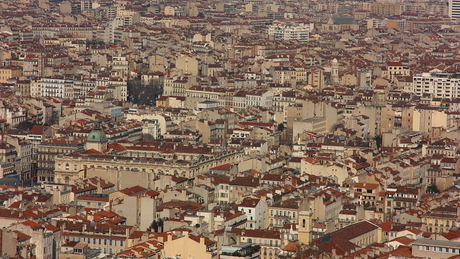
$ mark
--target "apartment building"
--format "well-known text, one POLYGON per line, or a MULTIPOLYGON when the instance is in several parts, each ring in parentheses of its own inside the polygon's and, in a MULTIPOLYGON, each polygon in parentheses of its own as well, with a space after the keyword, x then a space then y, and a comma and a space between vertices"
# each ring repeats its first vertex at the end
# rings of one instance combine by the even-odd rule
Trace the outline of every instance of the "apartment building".
POLYGON ((412 90, 416 95, 421 96, 425 94, 430 94, 434 97, 439 98, 447 98, 451 99, 460 97, 460 77, 456 74, 446 73, 436 69, 426 73, 421 74, 413 76, 413 86, 412 90))
POLYGON ((425 239, 420 239, 415 241, 411 243, 412 250, 412 254, 414 257, 423 258, 439 259, 446 258, 451 258, 455 255, 458 255, 460 252, 460 242, 452 241, 427 239, 423 238, 425 239))
POLYGON ((57 226, 62 230, 62 238, 72 241, 81 242, 86 242, 91 249, 98 249, 106 254, 118 253, 126 248, 126 243, 129 237, 134 232, 135 228, 131 226, 127 226, 104 224, 92 222, 91 223, 58 221, 57 226))
MULTIPOLYGON (((45 181, 54 182, 55 158, 58 154, 66 154, 71 153, 76 151, 80 151, 84 150, 86 140, 82 137, 75 137, 63 137, 44 140, 38 145, 37 168, 37 174, 39 182, 47 182, 45 181)), ((56 169, 61 169, 61 164, 60 166, 56 169)))
POLYGON ((388 62, 387 61, 386 66, 382 72, 382 76, 386 78, 391 78, 391 76, 406 76, 410 75, 410 68, 409 70, 408 66, 404 65, 400 62, 388 62))
POLYGON ((67 98, 72 97, 73 99, 73 96, 69 96, 69 93, 66 93, 66 90, 72 89, 73 91, 73 80, 69 78, 65 78, 64 76, 52 76, 54 77, 45 78, 41 78, 40 84, 41 96, 46 97, 67 98))
POLYGON ((266 218, 266 225, 270 228, 280 228, 287 224, 293 224, 297 223, 298 219, 299 206, 303 203, 300 199, 292 198, 294 199, 289 199, 284 201, 280 201, 273 204, 268 208, 268 215, 266 218))
POLYGON ((175 255, 180 254, 184 258, 193 258, 214 259, 218 259, 217 248, 217 243, 204 236, 191 233, 184 231, 184 236, 175 238, 171 235, 168 235, 168 238, 164 240, 163 258, 175 258, 175 255))
POLYGON ((296 40, 300 42, 308 42, 310 29, 310 25, 308 24, 301 23, 297 25, 280 24, 276 24, 268 26, 268 34, 276 37, 277 38, 284 40, 296 40))
POLYGON ((456 222, 459 217, 459 210, 452 206, 441 206, 431 210, 422 215, 421 216, 422 222, 427 228, 427 230, 433 233, 446 233, 452 228, 456 226, 456 222))
POLYGON ((243 201, 238 207, 241 211, 245 213, 247 217, 247 224, 246 222, 247 229, 260 229, 264 228, 264 224, 266 211, 266 207, 267 205, 265 201, 258 199, 251 198, 247 198, 243 200, 243 201))
POLYGON ((23 68, 20 66, 1 66, 0 69, 0 83, 7 83, 9 79, 19 77, 23 75, 23 68))

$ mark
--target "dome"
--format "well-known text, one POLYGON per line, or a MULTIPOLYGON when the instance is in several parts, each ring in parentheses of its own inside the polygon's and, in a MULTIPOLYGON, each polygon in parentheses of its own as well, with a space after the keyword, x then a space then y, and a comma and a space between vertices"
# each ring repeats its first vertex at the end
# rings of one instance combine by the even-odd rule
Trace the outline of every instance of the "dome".
POLYGON ((87 142, 93 142, 104 143, 108 142, 108 139, 105 133, 101 130, 100 121, 97 119, 96 119, 94 128, 90 133, 87 138, 87 142))
POLYGON ((108 140, 106 134, 101 130, 93 130, 88 136, 87 138, 87 142, 107 142, 108 140))

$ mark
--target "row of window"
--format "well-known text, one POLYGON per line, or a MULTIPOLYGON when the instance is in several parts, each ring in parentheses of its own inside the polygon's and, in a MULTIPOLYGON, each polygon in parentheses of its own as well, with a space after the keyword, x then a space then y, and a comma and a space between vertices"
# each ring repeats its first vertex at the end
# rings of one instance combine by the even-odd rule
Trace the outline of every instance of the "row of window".
POLYGON ((460 249, 450 248, 443 247, 427 246, 421 246, 420 244, 419 249, 419 250, 424 251, 440 252, 447 253, 460 254, 460 249))
POLYGON ((89 244, 109 245, 119 246, 123 247, 124 245, 124 241, 122 240, 102 239, 100 238, 88 238, 82 237, 84 238, 76 237, 69 237, 69 240, 72 241, 81 242, 86 242, 89 244))
POLYGON ((278 240, 273 240, 261 239, 257 239, 247 238, 247 242, 249 243, 262 245, 269 246, 274 246, 272 245, 278 246, 278 240))
MULTIPOLYGON (((270 216, 284 216, 291 217, 291 212, 289 211, 281 211, 275 210, 275 213, 274 210, 270 210, 270 216)), ((296 218, 296 212, 292 212, 292 218, 296 218)))

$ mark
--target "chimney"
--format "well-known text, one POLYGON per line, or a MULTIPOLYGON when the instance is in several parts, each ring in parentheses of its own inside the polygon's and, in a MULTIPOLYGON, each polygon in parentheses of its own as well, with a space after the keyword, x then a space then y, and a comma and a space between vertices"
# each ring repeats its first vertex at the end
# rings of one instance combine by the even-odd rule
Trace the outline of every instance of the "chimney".
POLYGON ((143 242, 147 241, 149 236, 150 235, 146 232, 145 231, 142 235, 141 240, 143 242))

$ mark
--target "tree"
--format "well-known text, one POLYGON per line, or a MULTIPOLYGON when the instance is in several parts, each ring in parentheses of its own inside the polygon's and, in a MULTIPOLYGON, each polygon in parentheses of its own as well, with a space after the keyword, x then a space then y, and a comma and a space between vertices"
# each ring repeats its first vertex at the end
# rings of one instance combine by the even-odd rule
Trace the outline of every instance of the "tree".
POLYGON ((157 221, 155 220, 153 220, 150 226, 149 227, 148 229, 147 227, 147 231, 151 231, 153 230, 154 232, 158 232, 158 230, 159 226, 157 221))
POLYGON ((277 128, 279 132, 280 131, 284 131, 285 128, 284 123, 280 123, 277 128))
POLYGON ((379 149, 382 145, 383 139, 382 141, 382 136, 380 135, 376 135, 374 138, 374 139, 376 142, 377 149, 379 149))
POLYGON ((427 186, 426 191, 428 193, 438 193, 440 192, 438 188, 435 184, 431 183, 431 184, 427 186))
POLYGON ((160 218, 159 220, 158 218, 158 223, 159 231, 157 232, 164 232, 164 219, 160 218))

